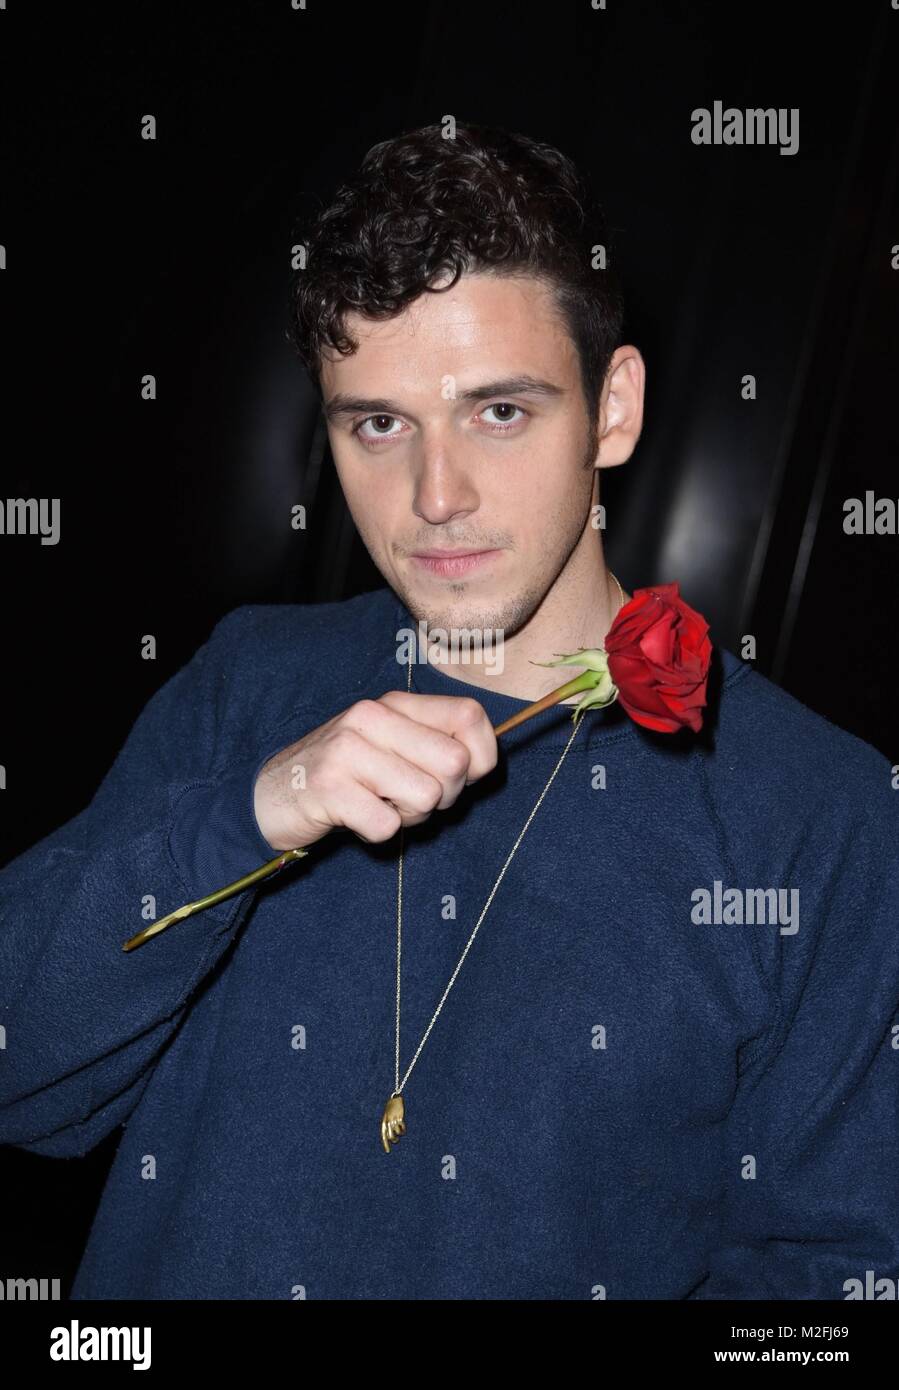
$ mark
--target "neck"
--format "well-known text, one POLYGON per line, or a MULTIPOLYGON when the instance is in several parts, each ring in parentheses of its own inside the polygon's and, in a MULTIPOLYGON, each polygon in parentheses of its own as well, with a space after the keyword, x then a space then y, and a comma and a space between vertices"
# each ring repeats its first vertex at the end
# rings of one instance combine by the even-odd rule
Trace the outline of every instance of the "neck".
MULTIPOLYGON (((596 532, 590 532, 591 545, 578 545, 563 573, 526 624, 485 654, 469 653, 471 661, 434 660, 435 649, 427 648, 429 662, 446 675, 464 682, 533 703, 579 674, 576 666, 545 667, 531 663, 551 660, 580 648, 600 647, 622 604, 618 586, 605 564, 601 548, 597 557, 596 532)), ((577 695, 561 703, 575 705, 582 697, 577 695)), ((624 590, 625 602, 631 596, 624 590)))

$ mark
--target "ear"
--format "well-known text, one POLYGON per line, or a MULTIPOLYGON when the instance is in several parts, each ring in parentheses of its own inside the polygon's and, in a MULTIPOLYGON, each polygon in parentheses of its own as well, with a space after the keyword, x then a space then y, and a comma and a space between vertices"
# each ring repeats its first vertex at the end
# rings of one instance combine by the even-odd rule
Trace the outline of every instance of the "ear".
POLYGON ((642 432, 645 383, 645 363, 639 350, 634 345, 622 345, 615 350, 608 369, 599 406, 599 437, 595 468, 613 467, 626 462, 631 456, 642 432))

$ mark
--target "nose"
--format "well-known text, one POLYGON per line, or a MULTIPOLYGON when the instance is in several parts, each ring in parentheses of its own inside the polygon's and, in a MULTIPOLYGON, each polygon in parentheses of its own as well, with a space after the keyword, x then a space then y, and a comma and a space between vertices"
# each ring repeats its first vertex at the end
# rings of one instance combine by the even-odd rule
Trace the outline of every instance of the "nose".
POLYGON ((470 470, 457 459, 451 458, 445 443, 438 440, 433 440, 424 443, 416 465, 412 506, 415 515, 432 525, 443 524, 476 511, 479 505, 479 494, 470 470))

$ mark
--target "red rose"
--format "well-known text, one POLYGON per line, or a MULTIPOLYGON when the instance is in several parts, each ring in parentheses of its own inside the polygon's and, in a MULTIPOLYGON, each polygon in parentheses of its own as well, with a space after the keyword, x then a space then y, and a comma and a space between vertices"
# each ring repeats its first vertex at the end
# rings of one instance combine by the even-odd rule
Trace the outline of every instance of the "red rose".
POLYGON ((656 732, 672 733, 684 725, 698 732, 702 725, 701 709, 706 705, 707 676, 712 648, 705 619, 681 599, 677 582, 635 590, 633 597, 620 609, 605 639, 609 671, 618 691, 618 700, 634 721, 656 732))

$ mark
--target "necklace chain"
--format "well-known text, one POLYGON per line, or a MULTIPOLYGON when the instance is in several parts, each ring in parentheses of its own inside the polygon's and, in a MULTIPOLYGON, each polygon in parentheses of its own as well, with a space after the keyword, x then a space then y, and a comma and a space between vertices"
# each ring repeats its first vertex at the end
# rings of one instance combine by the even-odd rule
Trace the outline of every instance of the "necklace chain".
MULTIPOLYGON (((400 848, 398 860, 397 936, 395 1067, 395 1088, 392 1095, 399 1096, 405 1085, 451 989, 505 873, 536 813, 558 772, 578 732, 585 711, 575 713, 573 730, 564 749, 519 834, 504 864, 432 1017, 420 1041, 404 1077, 400 1083, 400 1026, 402 927, 402 892, 404 855, 403 836, 404 826, 400 826, 400 848)), ((412 659, 410 647, 407 675, 407 691, 411 690, 412 659)), ((625 603, 624 593, 616 576, 609 571, 618 588, 622 608, 625 603)))

